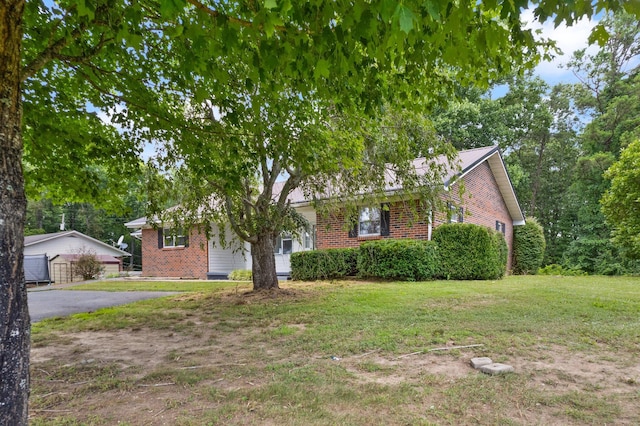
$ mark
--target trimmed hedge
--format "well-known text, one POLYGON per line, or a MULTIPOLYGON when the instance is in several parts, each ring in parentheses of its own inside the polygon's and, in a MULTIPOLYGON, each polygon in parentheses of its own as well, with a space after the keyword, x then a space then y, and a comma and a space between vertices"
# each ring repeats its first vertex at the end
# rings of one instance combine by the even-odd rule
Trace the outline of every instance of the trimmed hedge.
POLYGON ((296 252, 291 255, 291 278, 294 280, 303 280, 307 281, 316 280, 342 278, 348 276, 355 276, 357 272, 357 259, 358 249, 354 248, 345 248, 343 249, 330 249, 307 251, 296 252))
POLYGON ((228 274, 228 279, 234 281, 251 281, 252 279, 252 270, 241 269, 237 269, 235 270, 234 270, 228 274))
POLYGON ((434 229, 433 240, 438 248, 438 267, 437 276, 444 279, 471 280, 482 280, 502 278, 506 272, 507 254, 507 247, 503 234, 485 227, 472 224, 444 224, 434 229))
POLYGON ((437 251, 435 243, 431 241, 422 241, 407 239, 386 239, 366 242, 361 245, 358 252, 357 266, 359 276, 369 278, 377 278, 412 281, 417 281, 433 279, 436 273, 437 251))
POLYGON ((517 274, 536 274, 543 262, 546 245, 543 228, 535 219, 531 218, 526 221, 525 225, 514 227, 514 239, 513 243, 514 263, 513 271, 517 274))
POLYGON ((508 256, 509 252, 508 247, 506 240, 504 236, 501 232, 490 230, 492 229, 487 228, 492 235, 494 240, 494 243, 497 248, 498 252, 497 251, 498 257, 494 265, 497 278, 503 278, 507 271, 508 256))

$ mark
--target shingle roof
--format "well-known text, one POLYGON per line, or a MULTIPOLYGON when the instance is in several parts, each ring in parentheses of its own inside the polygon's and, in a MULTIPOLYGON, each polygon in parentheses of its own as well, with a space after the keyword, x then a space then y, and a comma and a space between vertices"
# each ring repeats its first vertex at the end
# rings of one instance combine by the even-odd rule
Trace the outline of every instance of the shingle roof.
POLYGON ((102 245, 121 254, 123 256, 131 256, 131 254, 91 237, 80 232, 73 230, 68 231, 63 231, 54 233, 34 235, 24 237, 25 247, 32 246, 43 242, 68 236, 73 236, 83 238, 91 241, 97 244, 102 245))
MULTIPOLYGON (((115 257, 108 255, 94 255, 100 263, 111 264, 119 264, 120 260, 115 257)), ((56 257, 60 257, 67 261, 72 262, 76 261, 80 258, 81 254, 60 254, 59 256, 54 256, 54 260, 56 257)))
MULTIPOLYGON (((524 216, 518 202, 499 151, 499 146, 489 146, 458 151, 456 167, 448 166, 446 157, 441 156, 431 159, 424 157, 416 158, 413 162, 414 167, 419 171, 426 168, 432 161, 447 166, 447 170, 443 180, 445 187, 452 185, 457 180, 462 178, 480 164, 487 161, 495 178, 515 225, 524 224, 524 216)), ((289 200, 294 206, 308 204, 310 200, 305 197, 304 193, 300 188, 296 188, 289 196, 289 200)), ((147 224, 147 217, 142 217, 126 223, 125 226, 132 228, 139 228, 147 224)), ((275 197, 280 191, 284 182, 277 182, 274 187, 275 197)), ((398 187, 388 187, 389 192, 398 191, 398 187)))
POLYGON ((70 234, 73 231, 62 231, 60 232, 53 233, 34 235, 26 236, 24 237, 25 247, 39 242, 57 238, 70 234))

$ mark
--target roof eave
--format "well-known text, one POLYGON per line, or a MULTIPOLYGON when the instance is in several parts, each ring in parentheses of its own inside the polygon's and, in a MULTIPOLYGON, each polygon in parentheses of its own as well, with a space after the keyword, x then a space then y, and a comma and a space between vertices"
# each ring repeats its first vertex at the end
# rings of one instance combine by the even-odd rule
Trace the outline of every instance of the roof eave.
POLYGON ((525 221, 525 217, 520 206, 510 179, 500 152, 496 150, 486 159, 490 167, 511 217, 514 225, 524 225, 525 221))

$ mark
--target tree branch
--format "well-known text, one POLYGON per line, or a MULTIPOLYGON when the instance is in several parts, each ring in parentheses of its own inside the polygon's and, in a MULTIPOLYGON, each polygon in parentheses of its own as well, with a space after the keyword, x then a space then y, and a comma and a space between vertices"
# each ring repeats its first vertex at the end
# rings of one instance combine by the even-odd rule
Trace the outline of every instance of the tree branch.
POLYGON ((240 227, 235 218, 233 214, 233 199, 229 196, 225 196, 225 207, 228 219, 231 227, 236 234, 242 239, 250 243, 254 243, 257 242, 257 238, 255 236, 251 236, 242 229, 240 227))
MULTIPOLYGON (((80 38, 85 32, 90 27, 96 28, 100 26, 109 26, 113 19, 102 20, 102 15, 108 12, 108 6, 104 5, 96 9, 94 19, 89 22, 80 22, 77 28, 73 29, 70 34, 52 42, 29 63, 21 70, 21 83, 33 76, 38 72, 49 62, 54 59, 60 59, 60 52, 72 42, 80 38)), ((85 56, 87 59, 98 53, 111 39, 106 39, 103 33, 100 38, 100 42, 85 56)), ((62 20, 60 20, 54 24, 51 34, 53 34, 61 24, 62 20)), ((65 17, 68 16, 70 9, 66 11, 65 17)), ((80 62, 79 57, 74 61, 80 62)))
POLYGON ((102 33, 99 41, 89 52, 82 56, 76 56, 64 55, 59 53, 54 55, 55 58, 67 62, 83 63, 87 63, 89 59, 98 54, 104 47, 116 39, 114 37, 106 38, 106 34, 102 33))
MULTIPOLYGON (((172 121, 168 118, 159 114, 154 113, 145 105, 140 104, 133 101, 127 97, 114 93, 104 89, 97 84, 88 74, 79 69, 75 69, 81 76, 85 78, 88 83, 97 91, 102 94, 106 96, 121 102, 127 105, 131 105, 137 108, 150 114, 150 115, 168 123, 172 123, 172 121)), ((100 69, 96 69, 100 71, 100 69)))
POLYGON ((72 40, 78 39, 86 28, 86 24, 84 24, 74 30, 70 36, 61 38, 50 45, 45 49, 33 60, 23 68, 20 77, 22 82, 36 74, 39 71, 49 62, 57 56, 68 44, 72 40))
POLYGON ((296 188, 298 187, 302 179, 302 177, 299 169, 295 170, 288 167, 286 169, 289 174, 289 177, 283 186, 283 187, 278 199, 278 206, 284 206, 287 200, 288 195, 296 188))

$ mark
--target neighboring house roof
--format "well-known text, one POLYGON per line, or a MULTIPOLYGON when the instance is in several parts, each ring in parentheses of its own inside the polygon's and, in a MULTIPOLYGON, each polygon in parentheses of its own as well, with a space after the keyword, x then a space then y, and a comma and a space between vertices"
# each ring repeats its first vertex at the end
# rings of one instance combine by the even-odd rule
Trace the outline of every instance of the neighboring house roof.
POLYGON ((72 230, 70 231, 64 231, 53 233, 27 236, 24 238, 25 248, 34 247, 49 241, 70 237, 75 237, 83 239, 93 244, 109 250, 117 257, 124 256, 131 256, 131 254, 91 237, 78 231, 72 230))
POLYGON ((148 221, 146 216, 144 217, 138 218, 124 224, 127 228, 133 229, 140 228, 148 224, 148 221))
MULTIPOLYGON (((104 264, 120 264, 121 261, 115 257, 107 255, 96 255, 97 260, 104 264)), ((59 257, 67 261, 71 262, 75 262, 80 258, 81 254, 61 254, 53 257, 51 260, 53 260, 59 257)))
MULTIPOLYGON (((459 151, 455 168, 447 165, 447 170, 443 180, 446 189, 462 178, 481 164, 487 161, 510 214, 515 225, 522 225, 526 222, 519 204, 501 155, 497 145, 459 151)), ((429 162, 434 161, 439 164, 446 164, 447 160, 444 156, 439 156, 434 159, 423 157, 417 158, 412 162, 418 171, 428 166, 429 162)), ((297 188, 287 197, 291 203, 299 206, 309 204, 309 200, 305 196, 301 188, 297 188)), ((142 217, 126 223, 126 227, 133 229, 141 228, 148 224, 147 217, 142 217)), ((278 194, 285 182, 277 182, 274 188, 274 194, 278 194)), ((389 187, 387 192, 392 193, 402 188, 389 187)), ((154 222, 158 222, 158 218, 154 218, 154 222)))

